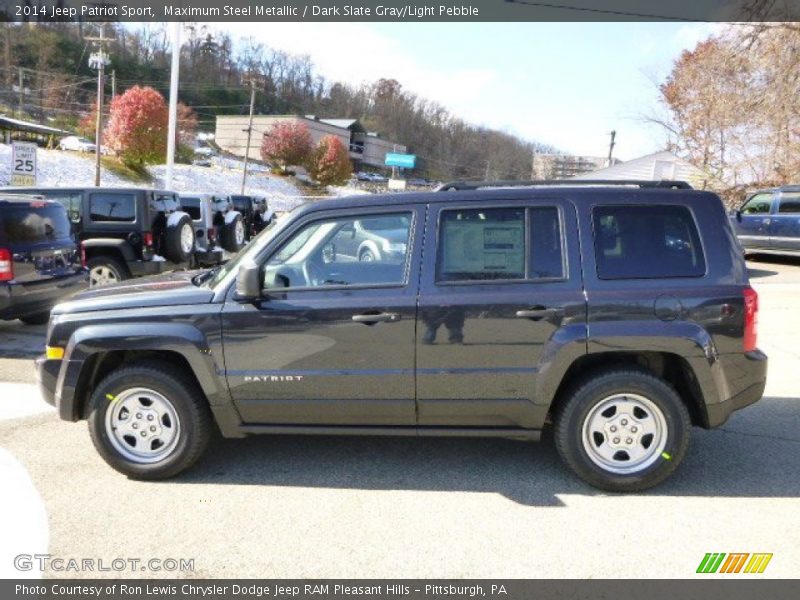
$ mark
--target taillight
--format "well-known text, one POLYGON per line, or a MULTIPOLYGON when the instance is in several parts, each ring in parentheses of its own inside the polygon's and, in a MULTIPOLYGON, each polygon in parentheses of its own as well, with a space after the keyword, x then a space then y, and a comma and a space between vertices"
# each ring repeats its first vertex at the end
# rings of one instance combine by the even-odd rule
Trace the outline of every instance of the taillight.
POLYGON ((10 250, 6 248, 0 248, 0 281, 9 281, 14 278, 13 265, 13 256, 10 250))
POLYGON ((209 242, 210 243, 214 243, 216 240, 216 230, 214 227, 210 227, 207 231, 207 238, 209 242))
POLYGON ((744 352, 755 351, 757 344, 757 327, 758 305, 758 295, 756 291, 750 287, 746 287, 743 292, 744 298, 744 327, 743 348, 744 352))
POLYGON ((80 258, 81 266, 86 268, 87 264, 86 251, 85 244, 86 243, 82 242, 80 244, 80 258))
POLYGON ((153 243, 153 236, 152 232, 145 232, 143 235, 143 242, 146 247, 152 247, 153 243))

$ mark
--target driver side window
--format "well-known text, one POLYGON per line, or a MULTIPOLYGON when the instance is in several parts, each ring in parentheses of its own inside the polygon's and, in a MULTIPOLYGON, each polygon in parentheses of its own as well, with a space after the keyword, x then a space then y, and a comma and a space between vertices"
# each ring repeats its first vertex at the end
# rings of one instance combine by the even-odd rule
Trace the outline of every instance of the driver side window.
POLYGON ((772 194, 757 194, 749 199, 741 209, 742 214, 748 215, 753 214, 766 214, 770 212, 772 201, 772 194))
POLYGON ((404 285, 413 212, 401 212, 323 219, 309 223, 293 234, 268 261, 264 270, 264 289, 298 289, 365 286, 404 285))

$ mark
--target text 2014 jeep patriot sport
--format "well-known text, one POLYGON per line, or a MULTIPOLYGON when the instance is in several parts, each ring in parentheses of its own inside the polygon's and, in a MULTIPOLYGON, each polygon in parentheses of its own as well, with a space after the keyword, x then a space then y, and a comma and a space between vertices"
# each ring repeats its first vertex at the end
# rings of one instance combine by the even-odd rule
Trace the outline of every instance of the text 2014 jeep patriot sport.
POLYGON ((209 271, 176 274, 86 291, 53 309, 45 356, 37 361, 41 390, 65 420, 87 419, 95 448, 112 467, 134 478, 152 479, 173 476, 193 464, 203 453, 214 421, 228 438, 260 433, 367 434, 489 436, 534 440, 552 423, 556 445, 566 464, 591 485, 611 491, 636 491, 655 485, 673 472, 686 453, 691 425, 708 428, 722 425, 731 413, 760 399, 765 387, 767 358, 756 346, 757 295, 749 285, 743 257, 719 197, 683 185, 639 182, 635 185, 530 185, 517 189, 451 185, 456 191, 335 199, 302 206, 268 228, 230 262, 209 271), (379 254, 366 261, 347 249, 356 230, 360 227, 385 232, 379 254))

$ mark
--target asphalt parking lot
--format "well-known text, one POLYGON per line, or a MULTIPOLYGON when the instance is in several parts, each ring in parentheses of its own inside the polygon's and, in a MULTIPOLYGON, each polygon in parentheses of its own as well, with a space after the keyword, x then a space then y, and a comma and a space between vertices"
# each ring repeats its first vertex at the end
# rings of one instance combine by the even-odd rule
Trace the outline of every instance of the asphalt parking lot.
MULTIPOLYGON (((453 577, 541 578, 691 577, 706 552, 766 552, 775 554, 763 577, 800 577, 800 336, 800 259, 750 262, 752 281, 760 293, 759 344, 771 357, 767 396, 716 431, 694 430, 689 453, 676 475, 658 488, 636 496, 603 495, 579 482, 561 465, 548 435, 537 445, 498 440, 262 437, 239 440, 216 440, 199 466, 176 480, 159 483, 132 482, 107 467, 93 449, 84 423, 62 423, 38 399, 33 385, 31 357, 42 349, 44 328, 0 322, 0 509, 0 577, 17 576, 11 557, 47 551, 56 558, 194 559, 194 571, 169 575, 200 577, 453 577)), ((46 572, 44 576, 157 576, 165 573, 127 569, 121 573, 46 572)))

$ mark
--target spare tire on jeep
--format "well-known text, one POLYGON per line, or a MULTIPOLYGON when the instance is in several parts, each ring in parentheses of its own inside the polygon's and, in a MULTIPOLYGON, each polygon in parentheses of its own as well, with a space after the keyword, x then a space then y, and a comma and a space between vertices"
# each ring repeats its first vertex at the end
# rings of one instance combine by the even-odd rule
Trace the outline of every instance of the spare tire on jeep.
POLYGON ((225 221, 221 228, 220 237, 220 242, 223 249, 229 252, 238 252, 244 246, 245 240, 245 225, 241 213, 234 211, 230 211, 224 217, 225 221))
POLYGON ((189 261, 193 254, 195 247, 195 233, 191 218, 187 213, 181 212, 176 212, 168 215, 166 229, 164 234, 163 253, 166 258, 175 263, 181 263, 189 261))

